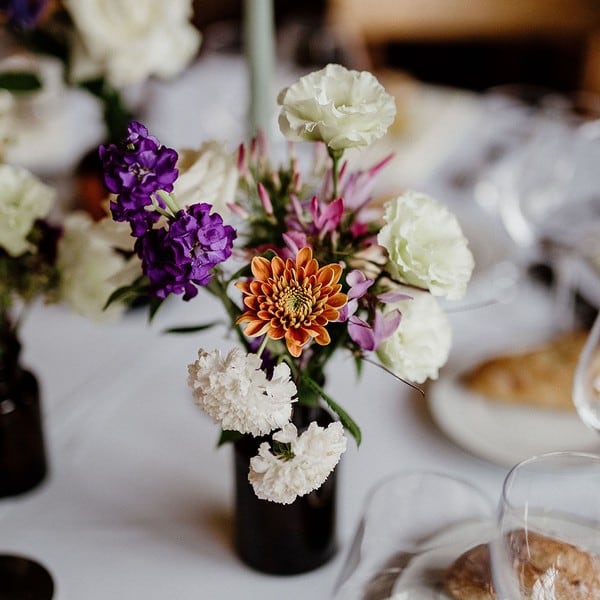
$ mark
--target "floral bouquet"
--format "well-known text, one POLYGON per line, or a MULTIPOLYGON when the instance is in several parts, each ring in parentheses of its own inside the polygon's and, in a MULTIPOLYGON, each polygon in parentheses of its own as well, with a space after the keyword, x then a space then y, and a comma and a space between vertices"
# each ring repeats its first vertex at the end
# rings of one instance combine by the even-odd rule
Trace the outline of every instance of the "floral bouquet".
POLYGON ((26 308, 36 299, 41 298, 46 302, 63 302, 77 313, 90 318, 102 320, 114 316, 125 307, 116 303, 109 312, 104 311, 104 302, 117 287, 110 279, 123 271, 127 262, 121 252, 114 248, 112 236, 104 233, 105 227, 94 224, 86 213, 73 213, 59 221, 53 214, 56 191, 26 169, 0 162, 0 184, 3 191, 0 202, 0 353, 5 349, 4 342, 15 337, 26 308))
MULTIPOLYGON (((51 56, 60 60, 65 68, 65 79, 71 84, 85 88, 102 102, 108 139, 118 139, 124 134, 131 112, 123 96, 123 92, 153 77, 170 78, 180 73, 196 55, 201 41, 201 35, 190 21, 193 14, 193 0, 142 0, 135 2, 128 0, 0 0, 0 22, 19 44, 41 56, 51 56)), ((0 74, 0 90, 5 89, 18 95, 38 89, 44 82, 37 69, 23 70, 12 68, 0 74)))
MULTIPOLYGON (((113 301, 137 294, 152 297, 151 314, 172 294, 191 300, 201 288, 220 299, 240 343, 224 356, 217 350, 199 349, 197 360, 188 366, 188 381, 196 402, 222 429, 221 442, 249 435, 263 440, 251 461, 248 478, 259 498, 286 504, 322 486, 346 449, 345 429, 360 443, 361 429, 326 390, 326 366, 335 352, 346 352, 355 357, 357 370, 366 359, 414 386, 436 376, 448 357, 451 341, 450 325, 435 297, 458 299, 463 295, 475 264, 456 218, 439 201, 415 191, 404 192, 378 212, 371 201, 377 175, 390 159, 366 169, 351 171, 343 156, 346 150, 366 146, 382 136, 395 118, 395 103, 372 74, 332 65, 301 78, 279 94, 281 132, 291 142, 313 142, 315 152, 311 167, 303 172, 293 143, 287 163, 273 167, 263 136, 239 147, 236 160, 213 146, 180 154, 158 142, 141 123, 131 122, 125 141, 100 147, 113 220, 129 223, 141 269, 137 280, 114 293, 113 301), (300 406, 315 407, 323 403, 339 418, 325 428, 313 423, 299 432, 293 418, 300 406)), ((206 324, 186 329, 198 332, 206 324)))

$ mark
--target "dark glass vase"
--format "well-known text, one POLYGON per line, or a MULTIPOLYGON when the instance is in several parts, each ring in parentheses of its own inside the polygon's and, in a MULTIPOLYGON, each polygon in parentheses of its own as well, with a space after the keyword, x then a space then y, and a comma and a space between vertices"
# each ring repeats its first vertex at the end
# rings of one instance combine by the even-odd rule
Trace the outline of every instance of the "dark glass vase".
MULTIPOLYGON (((240 558, 249 566, 264 573, 283 575, 297 574, 312 570, 324 564, 333 557, 337 549, 336 534, 336 470, 332 473, 322 487, 307 495, 296 499, 292 504, 284 505, 257 498, 248 479, 250 458, 257 454, 260 443, 268 438, 254 438, 248 436, 235 443, 235 547, 240 558)), ((317 421, 320 426, 326 426, 334 420, 325 409, 296 406, 294 413, 294 422, 300 431, 306 428, 311 421, 317 421)))
POLYGON ((47 471, 47 465, 42 423, 39 388, 38 382, 34 374, 22 367, 19 360, 20 352, 20 345, 15 335, 5 333, 0 338, 0 497, 12 496, 31 490, 45 478, 47 471))

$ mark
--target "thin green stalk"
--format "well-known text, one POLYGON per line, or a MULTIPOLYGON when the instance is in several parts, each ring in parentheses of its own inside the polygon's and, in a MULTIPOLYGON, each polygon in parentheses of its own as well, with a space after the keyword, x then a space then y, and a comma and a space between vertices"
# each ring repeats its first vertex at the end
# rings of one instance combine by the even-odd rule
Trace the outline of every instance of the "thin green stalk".
POLYGON ((333 199, 337 198, 338 194, 339 167, 339 164, 343 154, 343 149, 334 150, 328 147, 328 152, 333 162, 332 169, 333 196, 333 199))
POLYGON ((248 348, 248 343, 241 329, 236 324, 236 320, 240 314, 240 310, 234 302, 229 297, 227 293, 226 287, 223 283, 220 277, 220 272, 217 272, 205 289, 219 299, 223 305, 229 317, 230 325, 235 331, 243 347, 248 348))

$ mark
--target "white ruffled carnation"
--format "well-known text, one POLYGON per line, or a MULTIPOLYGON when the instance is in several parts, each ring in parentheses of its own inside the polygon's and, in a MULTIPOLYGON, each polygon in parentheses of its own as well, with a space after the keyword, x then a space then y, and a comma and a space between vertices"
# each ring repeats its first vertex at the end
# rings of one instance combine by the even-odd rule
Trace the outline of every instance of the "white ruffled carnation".
POLYGON ((55 190, 45 184, 26 169, 5 164, 0 164, 0 188, 2 192, 0 196, 0 245, 10 256, 19 256, 35 248, 26 240, 36 219, 40 219, 46 217, 54 202, 55 196, 55 190))
POLYGON ((65 0, 64 4, 74 22, 76 31, 71 47, 71 78, 77 82, 104 76, 114 86, 118 88, 143 82, 151 76, 168 78, 180 73, 196 54, 200 43, 200 34, 190 21, 192 10, 192 0, 65 0))
POLYGON ((320 487, 334 469, 346 448, 347 442, 342 425, 338 422, 332 423, 325 429, 312 422, 306 431, 298 436, 296 427, 291 423, 286 424, 281 430, 272 435, 274 441, 290 445, 291 455, 279 457, 272 452, 268 442, 264 442, 260 445, 258 455, 251 459, 250 464, 249 480, 258 498, 284 504, 290 504, 299 496, 303 496, 320 487))
POLYGON ((288 422, 291 416, 293 398, 296 393, 296 386, 290 378, 290 368, 284 363, 276 364, 271 380, 267 379, 266 373, 261 368, 261 359, 255 354, 246 354, 239 348, 233 348, 224 359, 218 350, 207 352, 200 348, 197 359, 194 363, 188 365, 188 383, 192 389, 196 404, 225 430, 235 431, 260 436, 282 427, 288 422))
POLYGON ((201 202, 205 202, 213 205, 213 211, 225 218, 229 213, 228 204, 233 203, 238 181, 238 173, 236 156, 227 150, 222 142, 209 141, 202 144, 198 150, 185 149, 180 151, 177 166, 180 174, 174 184, 173 194, 179 206, 183 207, 201 202))
POLYGON ((123 311, 125 305, 114 303, 104 311, 104 306, 110 295, 117 288, 111 279, 125 267, 125 259, 104 236, 100 224, 94 222, 88 214, 81 212, 74 212, 67 216, 63 222, 64 232, 58 249, 57 264, 60 274, 59 297, 76 312, 89 318, 100 321, 115 317, 123 311))
POLYGON ((442 204, 430 196, 414 191, 408 191, 386 204, 384 219, 386 223, 378 235, 378 243, 386 249, 390 260, 388 264, 391 274, 409 284, 429 289, 432 294, 458 300, 464 295, 474 267, 474 259, 468 247, 468 243, 455 216, 442 204))
POLYGON ((287 139, 294 141, 322 141, 333 150, 342 150, 347 148, 366 146, 384 135, 394 120, 396 113, 395 101, 371 73, 349 70, 342 66, 330 63, 324 69, 308 74, 289 87, 282 90, 279 95, 278 102, 282 107, 279 117, 280 130, 287 139))
POLYGON ((449 321, 435 298, 426 292, 400 288, 395 291, 403 291, 413 297, 410 299, 387 305, 385 311, 399 309, 403 315, 398 328, 394 334, 379 345, 376 352, 381 362, 399 377, 419 384, 428 379, 437 379, 440 369, 447 361, 451 346, 452 333, 449 321))

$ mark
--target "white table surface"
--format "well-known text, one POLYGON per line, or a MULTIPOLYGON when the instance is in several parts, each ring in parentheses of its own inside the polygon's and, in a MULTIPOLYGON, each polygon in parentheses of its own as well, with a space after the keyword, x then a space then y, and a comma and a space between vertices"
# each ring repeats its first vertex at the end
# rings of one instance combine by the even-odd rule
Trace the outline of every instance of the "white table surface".
MULTIPOLYGON (((163 327, 207 321, 221 309, 203 293, 189 304, 175 298, 165 304, 150 326, 143 311, 129 313, 116 322, 100 325, 74 315, 62 307, 36 305, 23 326, 24 362, 36 372, 42 385, 45 423, 51 471, 44 485, 21 497, 0 500, 0 553, 13 552, 37 558, 51 570, 57 584, 57 600, 100 600, 113 599, 174 600, 247 598, 299 600, 329 597, 357 523, 367 491, 382 478, 403 470, 434 470, 459 476, 482 488, 494 503, 507 470, 470 454, 445 437, 431 421, 424 398, 368 363, 360 380, 355 379, 352 359, 339 356, 330 365, 327 388, 362 427, 364 442, 358 451, 351 440, 340 467, 338 517, 340 552, 328 565, 305 575, 278 577, 256 573, 240 562, 231 546, 233 465, 231 448, 215 449, 218 428, 194 406, 186 382, 186 365, 195 359, 198 347, 229 349, 223 328, 188 336, 162 334, 163 327)), ((150 123, 166 144, 199 144, 205 137, 218 137, 218 122, 210 119, 210 103, 231 98, 230 92, 215 88, 209 79, 219 72, 230 87, 243 89, 243 67, 233 60, 228 71, 208 57, 170 88, 164 84, 154 87, 150 123), (193 119, 188 106, 203 91, 193 119), (181 104, 178 114, 164 108, 178 106, 177 95, 181 104)), ((476 352, 482 329, 492 321, 494 307, 452 313, 455 339, 451 362, 476 352)), ((243 102, 237 97, 233 117, 223 109, 221 124, 231 117, 231 128, 243 118, 243 102)), ((520 308, 537 312, 524 301, 520 308)), ((435 190, 435 179, 426 184, 435 190)))

